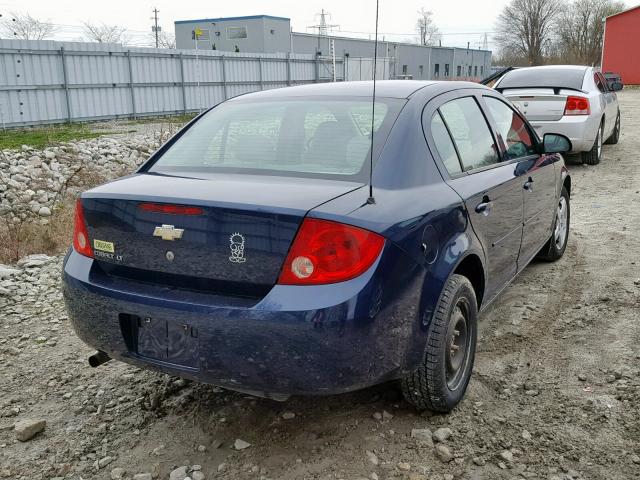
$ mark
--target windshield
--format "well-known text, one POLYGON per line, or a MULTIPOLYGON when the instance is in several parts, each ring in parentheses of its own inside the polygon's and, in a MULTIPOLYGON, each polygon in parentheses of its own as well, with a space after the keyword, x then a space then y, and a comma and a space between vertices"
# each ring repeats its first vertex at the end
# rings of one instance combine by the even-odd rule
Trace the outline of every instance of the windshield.
POLYGON ((497 85, 497 89, 530 88, 565 88, 577 90, 581 90, 585 75, 586 69, 570 68, 565 69, 561 68, 526 68, 513 70, 507 73, 497 85))
MULTIPOLYGON (((267 101, 241 100, 224 103, 208 112, 194 124, 149 167, 146 171, 162 173, 191 172, 211 173, 216 172, 318 177, 322 178, 359 179, 368 177, 372 110, 371 100, 364 97, 344 97, 336 98, 318 97, 271 100, 267 101)), ((403 99, 376 99, 374 130, 374 160, 382 146, 403 104, 403 99)))

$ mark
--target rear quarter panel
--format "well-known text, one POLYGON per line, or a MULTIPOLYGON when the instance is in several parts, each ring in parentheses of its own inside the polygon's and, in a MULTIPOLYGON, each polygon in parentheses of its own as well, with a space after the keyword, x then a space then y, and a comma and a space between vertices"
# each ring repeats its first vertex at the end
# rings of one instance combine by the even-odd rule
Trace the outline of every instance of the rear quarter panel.
POLYGON ((422 110, 429 96, 411 99, 396 122, 374 171, 373 182, 373 203, 368 203, 369 189, 365 187, 349 193, 310 212, 309 216, 348 223, 380 233, 406 253, 415 263, 418 280, 413 288, 417 289, 411 297, 416 299, 415 309, 407 321, 414 325, 416 333, 407 363, 415 365, 422 360, 426 338, 426 331, 441 294, 444 285, 459 263, 470 254, 475 254, 484 262, 484 252, 469 222, 468 214, 458 194, 444 182, 427 146, 422 129, 422 110))

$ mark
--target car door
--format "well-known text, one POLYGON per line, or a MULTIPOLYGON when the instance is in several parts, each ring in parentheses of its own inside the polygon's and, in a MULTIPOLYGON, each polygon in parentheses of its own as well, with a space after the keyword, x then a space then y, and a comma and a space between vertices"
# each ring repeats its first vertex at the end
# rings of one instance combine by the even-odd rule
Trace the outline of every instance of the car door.
POLYGON ((484 95, 483 99, 492 125, 497 135, 500 146, 506 161, 517 161, 516 176, 521 179, 521 186, 524 193, 524 204, 522 240, 518 261, 518 270, 524 268, 537 253, 550 236, 554 218, 557 195, 557 185, 555 164, 559 157, 555 155, 541 155, 537 145, 538 141, 524 118, 513 108, 501 98, 493 95, 484 95))
POLYGON ((594 72, 594 81, 603 100, 604 106, 605 121, 604 136, 605 141, 612 133, 614 128, 617 115, 617 95, 609 89, 608 84, 603 75, 599 72, 594 72))
POLYGON ((460 195, 466 206, 472 226, 484 248, 487 273, 486 298, 490 299, 501 290, 517 271, 517 262, 522 234, 523 212, 523 191, 521 178, 517 176, 517 162, 502 163, 499 148, 474 92, 457 91, 438 98, 438 103, 430 102, 423 114, 423 124, 427 140, 443 174, 445 181, 460 195))

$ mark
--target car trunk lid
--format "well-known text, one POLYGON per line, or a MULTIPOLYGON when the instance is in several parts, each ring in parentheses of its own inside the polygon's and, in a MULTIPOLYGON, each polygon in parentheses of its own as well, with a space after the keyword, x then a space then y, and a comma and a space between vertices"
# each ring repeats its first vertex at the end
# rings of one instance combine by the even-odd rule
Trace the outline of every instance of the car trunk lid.
POLYGON ((563 118, 567 98, 569 94, 565 94, 561 90, 549 88, 542 88, 538 89, 506 89, 502 92, 521 112, 529 121, 557 121, 563 118))
POLYGON ((277 280, 282 264, 299 226, 306 213, 313 208, 362 186, 358 183, 316 179, 239 175, 220 175, 196 178, 148 174, 137 174, 99 187, 84 194, 82 200, 90 241, 98 265, 105 273, 144 282, 194 290, 250 296, 263 295, 277 280))

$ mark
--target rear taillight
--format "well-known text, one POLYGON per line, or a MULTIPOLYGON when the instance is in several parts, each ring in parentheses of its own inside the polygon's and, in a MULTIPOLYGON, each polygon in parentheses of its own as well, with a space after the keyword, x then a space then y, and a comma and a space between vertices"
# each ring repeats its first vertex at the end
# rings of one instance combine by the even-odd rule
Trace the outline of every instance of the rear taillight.
POLYGON ((566 101, 564 115, 590 115, 590 104, 589 99, 583 97, 573 96, 569 96, 566 101))
POLYGON ((311 285, 335 283, 344 281, 357 277, 366 271, 378 257, 384 245, 385 240, 382 236, 364 229, 330 221, 307 218, 302 223, 284 264, 278 283, 289 285, 311 285))
POLYGON ((93 252, 89 242, 89 240, 82 204, 80 199, 77 199, 76 203, 74 219, 73 248, 80 254, 88 257, 93 258, 93 252))

